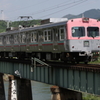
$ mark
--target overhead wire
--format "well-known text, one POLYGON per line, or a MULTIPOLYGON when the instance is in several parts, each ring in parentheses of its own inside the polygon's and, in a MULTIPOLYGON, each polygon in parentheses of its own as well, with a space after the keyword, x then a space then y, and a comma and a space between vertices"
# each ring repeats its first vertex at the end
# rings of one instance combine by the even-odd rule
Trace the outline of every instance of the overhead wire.
POLYGON ((42 10, 38 11, 35 12, 30 14, 30 15, 34 15, 42 13, 44 13, 51 10, 55 10, 62 7, 69 5, 72 5, 68 7, 60 10, 58 11, 56 11, 50 14, 42 16, 43 17, 38 17, 41 18, 45 17, 51 15, 52 15, 56 13, 60 12, 66 9, 68 9, 72 7, 80 4, 89 0, 80 0, 82 1, 79 0, 77 1, 73 1, 75 2, 68 3, 68 0, 66 5, 65 2, 62 3, 58 5, 58 4, 54 6, 50 7, 47 8, 42 10), (63 3, 64 3, 64 4, 63 5, 63 3), (73 4, 74 4, 74 5, 73 6, 73 4))
MULTIPOLYGON (((32 14, 32 15, 43 12, 51 10, 55 8, 57 8, 68 5, 71 3, 68 4, 69 0, 67 1, 59 4, 46 8, 39 11, 37 11, 33 13, 32 14), (67 4, 65 3, 67 2, 67 4), (63 4, 63 5, 62 6, 62 4, 63 4)), ((70 0, 70 1, 71 1, 72 0, 70 0)), ((72 1, 72 3, 73 3, 73 2, 72 1)))
MULTIPOLYGON (((68 4, 69 0, 66 1, 59 4, 49 7, 42 10, 40 10, 30 14, 33 15, 38 13, 41 13, 48 10, 52 10, 53 8, 60 7, 61 6, 61 4, 65 4, 67 2, 68 4)), ((13 10, 13 11, 11 11, 11 12, 14 12, 18 10, 23 10, 24 8, 29 8, 30 6, 28 6, 23 8, 23 9, 17 9, 17 10, 13 10)), ((10 12, 7 12, 7 13, 10 13, 10 12)), ((64 6, 62 5, 62 6, 64 6)), ((46 0, 47 1, 47 0, 46 0)), ((70 0, 71 1, 71 0, 70 0)), ((40 4, 40 3, 39 3, 40 4)), ((36 6, 36 5, 35 5, 36 6)))
POLYGON ((38 19, 48 16, 52 15, 56 13, 58 13, 62 11, 70 8, 80 4, 85 2, 89 0, 83 0, 82 2, 78 2, 78 3, 70 6, 66 8, 62 9, 58 11, 56 11, 52 13, 39 17, 38 19))
MULTIPOLYGON (((37 11, 34 13, 29 14, 28 12, 28 15, 33 15, 36 14, 34 15, 38 14, 51 10, 62 7, 63 6, 64 6, 71 4, 71 3, 68 4, 69 0, 66 1, 61 3, 50 7, 46 8, 42 10, 37 11), (64 3, 68 2, 67 3, 67 4, 64 3), (62 6, 62 4, 63 4, 63 5, 62 6)), ((72 3, 74 3, 73 1, 72 3)), ((71 1, 72 0, 70 0, 70 1, 71 1)), ((10 16, 10 18, 11 18, 11 17, 10 16)))
POLYGON ((80 2, 80 0, 76 1, 75 3, 75 1, 73 2, 61 5, 58 5, 54 7, 45 9, 41 11, 37 12, 33 14, 32 15, 36 14, 34 15, 38 14, 43 13, 47 11, 54 10, 65 6, 77 3, 78 2, 80 2))
POLYGON ((45 2, 48 2, 50 0, 44 0, 44 1, 31 5, 17 9, 10 11, 6 12, 9 13, 14 12, 20 10, 26 9, 33 6, 36 6, 45 2))

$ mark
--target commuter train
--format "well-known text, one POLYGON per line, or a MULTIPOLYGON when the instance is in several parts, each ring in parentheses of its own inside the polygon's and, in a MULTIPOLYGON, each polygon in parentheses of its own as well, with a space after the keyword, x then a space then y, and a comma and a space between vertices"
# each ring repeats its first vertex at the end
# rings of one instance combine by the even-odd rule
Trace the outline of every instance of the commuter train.
POLYGON ((11 58, 12 57, 16 57, 19 59, 29 58, 34 57, 38 58, 42 60, 58 60, 66 62, 77 62, 77 63, 81 62, 88 63, 92 58, 93 54, 98 53, 100 50, 100 23, 98 20, 89 18, 75 18, 77 19, 72 19, 64 21, 56 22, 52 22, 44 24, 38 25, 40 26, 28 27, 19 27, 18 29, 14 30, 7 30, 6 32, 2 33, 0 33, 0 57, 3 58, 7 57, 11 58))

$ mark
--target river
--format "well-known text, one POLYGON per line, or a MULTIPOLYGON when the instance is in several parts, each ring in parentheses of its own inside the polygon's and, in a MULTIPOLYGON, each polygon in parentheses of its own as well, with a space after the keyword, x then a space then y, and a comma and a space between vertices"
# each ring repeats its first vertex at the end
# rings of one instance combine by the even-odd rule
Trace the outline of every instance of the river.
MULTIPOLYGON (((46 84, 38 82, 32 81, 31 82, 32 90, 32 94, 33 100, 51 100, 51 94, 50 89, 51 85, 46 84)), ((4 84, 5 90, 6 100, 8 100, 8 82, 5 82, 4 84)))

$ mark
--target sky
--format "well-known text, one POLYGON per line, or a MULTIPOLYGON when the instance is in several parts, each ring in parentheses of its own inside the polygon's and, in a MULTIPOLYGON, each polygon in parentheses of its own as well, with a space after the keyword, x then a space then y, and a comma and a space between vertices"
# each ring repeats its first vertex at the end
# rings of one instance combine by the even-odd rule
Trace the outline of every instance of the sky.
POLYGON ((100 9, 100 0, 0 0, 0 20, 6 20, 13 21, 20 20, 20 17, 18 16, 30 16, 34 19, 39 19, 56 18, 60 18, 68 14, 72 14, 76 15, 84 12, 91 9, 100 9))

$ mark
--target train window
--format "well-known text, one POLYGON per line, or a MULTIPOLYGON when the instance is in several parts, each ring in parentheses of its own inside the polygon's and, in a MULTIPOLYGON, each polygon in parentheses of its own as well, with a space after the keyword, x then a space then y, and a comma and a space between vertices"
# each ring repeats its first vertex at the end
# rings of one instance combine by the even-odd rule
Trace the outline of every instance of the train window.
POLYGON ((35 32, 31 32, 31 42, 36 42, 37 38, 37 33, 35 32))
POLYGON ((17 44, 18 44, 18 37, 19 39, 18 34, 17 34, 15 35, 14 36, 14 43, 17 44))
POLYGON ((52 40, 51 39, 51 30, 48 30, 48 41, 52 40))
POLYGON ((34 42, 38 41, 37 40, 37 32, 34 32, 34 42))
POLYGON ((59 36, 60 40, 64 40, 64 32, 65 34, 64 28, 60 28, 59 32, 59 36))
POLYGON ((19 34, 19 42, 22 43, 22 36, 23 35, 19 34))
POLYGON ((44 40, 47 41, 47 31, 44 31, 44 40))
POLYGON ((88 37, 98 37, 99 35, 99 28, 97 27, 88 27, 87 29, 87 33, 88 37))
POLYGON ((14 43, 14 39, 13 35, 10 35, 9 38, 10 44, 13 44, 14 43))
POLYGON ((34 36, 33 38, 34 32, 32 32, 31 35, 31 42, 33 42, 34 38, 34 36))
POLYGON ((58 41, 59 39, 59 29, 58 28, 54 28, 53 30, 54 34, 54 41, 58 41))
POLYGON ((6 37, 6 44, 10 44, 10 35, 9 35, 7 36, 6 37))
POLYGON ((72 27, 72 36, 75 37, 84 37, 85 35, 85 28, 83 27, 72 27))
POLYGON ((2 44, 2 37, 0 37, 0 44, 2 44))
POLYGON ((26 39, 27 43, 30 43, 31 41, 31 32, 27 32, 26 35, 26 39))
POLYGON ((43 42, 44 41, 43 32, 42 31, 38 31, 38 40, 39 42, 43 42))
POLYGON ((51 30, 44 30, 44 40, 47 41, 51 41, 51 30))
POLYGON ((26 43, 26 34, 25 33, 21 33, 20 36, 20 42, 22 43, 26 43))

